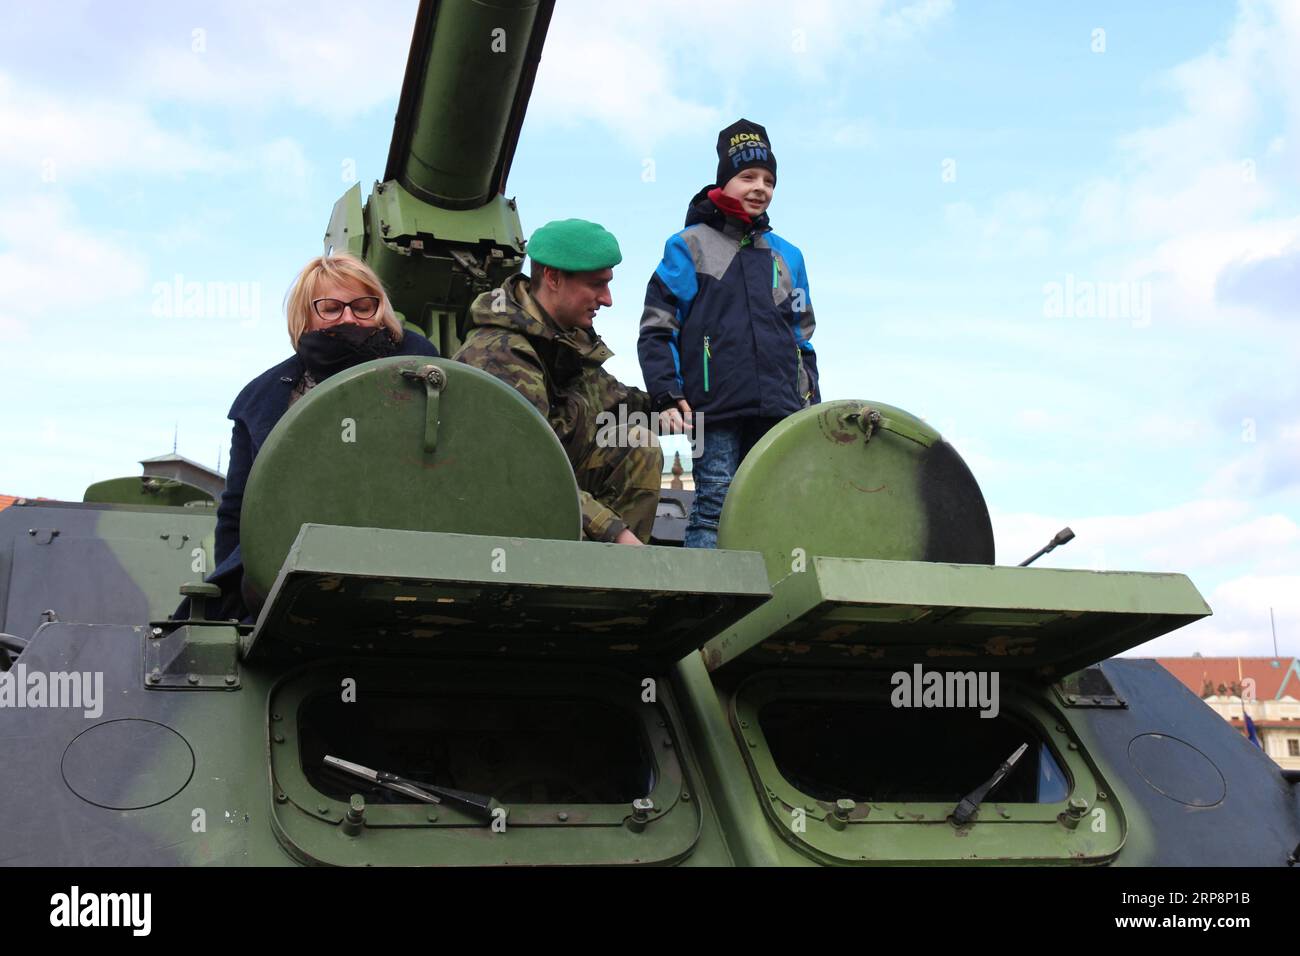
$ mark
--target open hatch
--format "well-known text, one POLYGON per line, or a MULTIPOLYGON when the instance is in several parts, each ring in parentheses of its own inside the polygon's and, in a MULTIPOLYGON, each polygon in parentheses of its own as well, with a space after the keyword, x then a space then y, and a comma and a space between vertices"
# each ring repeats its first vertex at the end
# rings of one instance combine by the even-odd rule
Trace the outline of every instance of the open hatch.
POLYGON ((250 661, 280 655, 323 657, 337 655, 445 657, 563 658, 635 663, 641 669, 666 667, 757 607, 771 595, 760 556, 745 552, 715 552, 564 541, 310 525, 304 525, 280 572, 245 652, 250 661))
POLYGON ((919 663, 932 668, 1014 671, 1020 677, 1048 683, 1212 613, 1185 574, 1092 571, 812 557, 805 570, 792 573, 773 586, 773 600, 705 644, 705 661, 712 671, 740 658, 751 664, 791 666, 843 666, 892 671, 919 663))
POLYGON ((776 830, 803 854, 827 863, 1106 862, 1119 854, 1128 828, 1121 806, 1073 731, 1049 685, 1100 660, 1209 614, 1209 609, 1186 576, 816 557, 774 585, 772 599, 704 645, 704 658, 728 704, 731 723, 763 809, 776 830))
POLYGON ((268 728, 275 832, 288 853, 304 862, 340 864, 627 864, 674 861, 690 853, 703 826, 706 802, 692 778, 668 667, 769 598, 768 580, 760 555, 306 524, 287 556, 244 652, 251 666, 285 670, 270 696, 268 728), (384 783, 358 774, 358 768, 402 778, 384 783), (445 795, 440 805, 423 800, 419 793, 445 795))

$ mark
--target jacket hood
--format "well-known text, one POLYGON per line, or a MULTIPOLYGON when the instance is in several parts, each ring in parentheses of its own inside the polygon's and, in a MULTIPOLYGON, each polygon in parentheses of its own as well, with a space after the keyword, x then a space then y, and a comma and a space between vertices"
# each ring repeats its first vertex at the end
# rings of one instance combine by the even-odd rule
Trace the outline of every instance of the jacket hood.
MULTIPOLYGON (((708 198, 708 194, 716 185, 710 184, 701 188, 689 202, 685 220, 686 227, 701 223, 705 223, 721 230, 728 220, 725 214, 708 198)), ((759 232, 770 230, 769 217, 766 211, 753 219, 752 231, 759 232)))

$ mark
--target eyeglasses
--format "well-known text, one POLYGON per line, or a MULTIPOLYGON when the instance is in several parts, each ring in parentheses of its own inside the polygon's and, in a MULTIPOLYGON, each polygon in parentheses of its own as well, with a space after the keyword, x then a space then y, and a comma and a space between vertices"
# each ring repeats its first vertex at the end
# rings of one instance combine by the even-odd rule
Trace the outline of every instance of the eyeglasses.
POLYGON ((335 322, 341 319, 346 309, 350 308, 354 317, 358 320, 366 320, 372 318, 377 312, 380 299, 376 296, 363 296, 348 302, 333 298, 321 298, 312 301, 313 309, 320 319, 327 322, 335 322))

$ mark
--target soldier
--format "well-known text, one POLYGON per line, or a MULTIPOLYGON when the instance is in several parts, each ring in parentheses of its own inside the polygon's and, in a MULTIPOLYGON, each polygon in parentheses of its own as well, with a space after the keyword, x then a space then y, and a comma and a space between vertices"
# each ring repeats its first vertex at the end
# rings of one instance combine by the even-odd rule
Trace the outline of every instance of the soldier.
POLYGON ((576 219, 551 222, 535 231, 526 248, 532 261, 531 275, 515 274, 499 288, 480 295, 470 307, 470 330, 455 359, 487 371, 516 389, 548 420, 569 457, 580 491, 583 531, 588 539, 634 545, 648 542, 658 504, 663 455, 653 434, 638 425, 610 428, 610 421, 651 420, 649 397, 644 391, 624 385, 601 367, 613 354, 593 329, 593 318, 600 307, 613 305, 608 285, 622 256, 615 237, 598 224, 576 219))

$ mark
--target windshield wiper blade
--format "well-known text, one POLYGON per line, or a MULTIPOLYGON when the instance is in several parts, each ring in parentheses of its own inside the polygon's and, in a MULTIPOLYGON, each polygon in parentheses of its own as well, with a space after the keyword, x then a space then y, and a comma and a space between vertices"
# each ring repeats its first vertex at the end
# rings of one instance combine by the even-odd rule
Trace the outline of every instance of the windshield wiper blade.
POLYGON ((494 811, 502 806, 493 797, 434 785, 416 782, 385 771, 379 771, 326 754, 324 761, 326 765, 426 803, 439 804, 445 801, 478 817, 488 820, 492 819, 494 811))
POLYGON ((1027 749, 1029 743, 1023 743, 998 769, 986 782, 963 798, 954 811, 951 818, 954 825, 961 826, 968 822, 978 809, 980 804, 1004 779, 1027 749))

